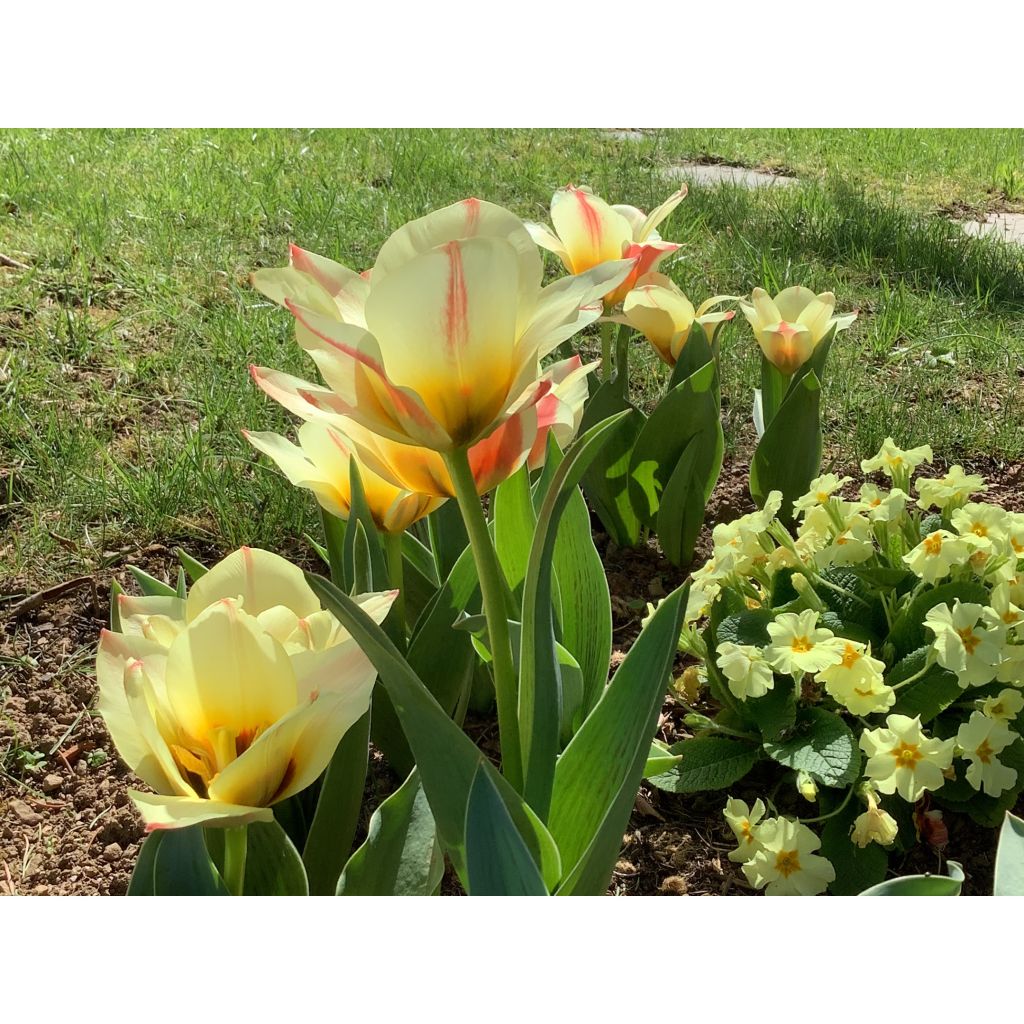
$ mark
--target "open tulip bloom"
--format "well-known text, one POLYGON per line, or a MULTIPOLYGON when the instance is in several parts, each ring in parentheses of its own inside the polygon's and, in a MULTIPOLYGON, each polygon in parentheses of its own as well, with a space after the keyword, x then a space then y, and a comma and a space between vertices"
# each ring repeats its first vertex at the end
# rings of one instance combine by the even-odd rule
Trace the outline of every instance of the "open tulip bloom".
MULTIPOLYGON (((197 824, 227 827, 273 819, 271 806, 304 789, 323 772, 343 735, 366 711, 377 672, 352 638, 309 588, 301 571, 271 552, 242 548, 219 563, 195 584, 187 597, 119 597, 120 632, 103 630, 97 660, 101 713, 122 759, 154 792, 130 792, 149 830, 178 829, 197 824)), ((384 620, 395 594, 367 594, 355 599, 376 622, 384 620)))

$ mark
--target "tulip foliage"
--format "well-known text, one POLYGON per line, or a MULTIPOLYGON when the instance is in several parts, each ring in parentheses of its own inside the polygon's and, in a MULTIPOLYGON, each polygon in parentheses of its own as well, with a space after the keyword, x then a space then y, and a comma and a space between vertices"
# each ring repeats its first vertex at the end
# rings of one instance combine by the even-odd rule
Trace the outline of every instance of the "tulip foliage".
POLYGON ((701 663, 708 715, 692 706, 703 698, 693 690, 676 698, 689 705, 694 737, 663 750, 668 768, 650 782, 673 792, 728 790, 724 812, 739 844, 729 858, 740 865, 750 884, 771 894, 856 893, 885 879, 890 851, 904 852, 922 838, 941 852, 947 840, 943 809, 967 813, 983 826, 997 827, 1024 787, 1024 633, 1024 516, 975 499, 987 489, 983 479, 954 466, 944 477, 913 479, 914 469, 933 458, 929 447, 899 450, 889 438, 877 456, 862 463, 863 472, 888 476, 888 489, 866 480, 853 498, 840 496, 850 478, 819 477, 795 503, 795 535, 781 522, 782 494, 769 494, 763 510, 715 528, 713 557, 693 577, 680 644, 701 663), (756 767, 768 765, 776 778, 773 788, 761 790, 744 780, 756 767))

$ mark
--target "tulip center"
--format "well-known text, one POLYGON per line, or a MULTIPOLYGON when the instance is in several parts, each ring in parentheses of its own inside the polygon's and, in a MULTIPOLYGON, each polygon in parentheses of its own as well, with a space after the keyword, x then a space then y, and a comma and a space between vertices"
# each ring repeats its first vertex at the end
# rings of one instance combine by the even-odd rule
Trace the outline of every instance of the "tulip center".
POLYGON ((776 869, 783 877, 787 878, 792 874, 801 870, 798 850, 792 850, 788 851, 784 850, 779 852, 776 857, 776 869))
POLYGON ((265 729, 266 724, 237 730, 221 726, 211 728, 205 737, 198 739, 187 735, 179 736, 179 742, 168 743, 171 754, 183 777, 196 791, 200 797, 207 798, 210 786, 216 777, 233 761, 242 755, 265 729))

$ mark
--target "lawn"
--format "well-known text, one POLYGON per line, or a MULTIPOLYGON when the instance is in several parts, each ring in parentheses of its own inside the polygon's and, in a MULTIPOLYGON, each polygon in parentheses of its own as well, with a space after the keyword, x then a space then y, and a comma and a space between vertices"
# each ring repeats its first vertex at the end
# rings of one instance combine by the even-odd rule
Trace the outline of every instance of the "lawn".
MULTIPOLYGON (((16 131, 0 134, 0 252, 29 268, 0 268, 0 590, 40 586, 112 563, 151 541, 177 540, 225 551, 245 542, 275 547, 318 527, 315 504, 256 456, 239 431, 288 428, 287 416, 252 386, 245 369, 252 361, 310 375, 313 370, 291 341, 291 317, 262 300, 246 281, 252 268, 283 264, 289 240, 358 268, 369 265, 383 239, 403 221, 473 193, 508 206, 527 219, 545 219, 551 191, 567 181, 588 184, 609 200, 650 208, 671 191, 662 169, 679 161, 714 158, 791 170, 802 180, 796 188, 694 188, 661 232, 686 247, 669 272, 693 299, 798 283, 836 291, 839 310, 858 309, 861 317, 834 350, 825 426, 829 457, 844 465, 875 449, 888 432, 904 443, 930 442, 943 458, 1018 460, 1024 455, 1024 257, 996 241, 969 239, 940 211, 1011 207, 1021 199, 1024 133, 1008 131, 664 131, 634 142, 591 131, 496 131, 380 131, 16 131)), ((742 322, 724 336, 724 378, 729 452, 741 459, 754 438, 748 421, 757 350, 742 322)), ((636 360, 638 389, 650 399, 660 386, 660 370, 645 350, 636 360)))

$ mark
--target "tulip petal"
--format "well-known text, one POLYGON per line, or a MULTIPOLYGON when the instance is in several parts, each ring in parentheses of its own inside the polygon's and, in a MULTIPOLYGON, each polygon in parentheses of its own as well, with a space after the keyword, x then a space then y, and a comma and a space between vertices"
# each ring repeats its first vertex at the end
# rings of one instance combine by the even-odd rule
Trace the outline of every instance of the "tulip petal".
POLYGON ((289 411, 306 420, 321 420, 329 422, 336 422, 342 417, 328 407, 337 401, 333 393, 328 389, 300 378, 269 368, 250 365, 250 373, 254 381, 262 391, 289 411))
POLYGON ((375 288, 383 279, 416 257, 454 241, 476 238, 490 238, 505 240, 514 250, 517 269, 515 276, 521 297, 520 308, 525 315, 529 313, 543 276, 543 264, 535 243, 523 222, 508 210, 495 204, 474 198, 469 198, 406 224, 393 233, 381 248, 373 270, 373 282, 375 288))
MULTIPOLYGON (((297 332, 297 338, 314 359, 332 392, 326 394, 300 393, 323 412, 347 416, 363 424, 375 432, 398 441, 418 443, 441 450, 450 446, 451 440, 415 391, 395 384, 386 372, 377 339, 367 331, 348 325, 334 322, 300 307, 288 305, 290 310, 309 334, 297 332)), ((380 290, 376 285, 367 306, 368 312, 380 290)))
POLYGON ((259 270, 250 275, 250 283, 265 296, 283 307, 290 301, 323 315, 335 319, 339 319, 339 310, 330 293, 313 277, 290 266, 281 268, 268 268, 259 270))
POLYGON ((194 583, 187 597, 186 614, 189 622, 193 622, 201 612, 222 599, 242 599, 242 609, 249 615, 254 616, 278 605, 284 605, 302 618, 321 609, 320 601, 309 587, 301 570, 277 554, 260 549, 243 546, 225 558, 194 583))
POLYGON ((524 226, 535 243, 539 246, 555 254, 562 262, 566 269, 571 273, 572 267, 570 256, 562 242, 551 230, 544 225, 533 222, 524 222, 524 226))
POLYGON ((648 239, 660 223, 667 218, 686 196, 688 191, 687 186, 682 185, 679 190, 671 195, 648 215, 638 231, 633 234, 636 242, 643 242, 648 239))
POLYGON ((184 828, 196 825, 211 827, 235 827, 259 821, 273 821, 273 811, 268 807, 246 807, 213 800, 179 796, 164 796, 129 790, 129 794, 144 820, 147 832, 184 828))
POLYGON ((121 593, 117 599, 121 629, 124 634, 143 636, 156 642, 166 649, 185 623, 185 601, 176 597, 138 597, 121 593))
POLYGON ((124 687, 125 671, 128 664, 138 659, 149 665, 154 674, 163 675, 162 663, 166 661, 166 651, 162 646, 139 635, 128 635, 104 629, 101 633, 96 662, 96 674, 99 691, 98 710, 123 761, 149 785, 155 788, 167 788, 169 784, 158 765, 154 765, 153 754, 149 745, 140 734, 130 709, 124 687))
POLYGON ((518 471, 530 455, 537 437, 539 416, 538 403, 552 389, 549 380, 537 383, 535 395, 488 436, 469 449, 468 458, 478 493, 484 494, 518 471))
POLYGON ((572 273, 578 274, 607 261, 619 259, 633 238, 632 226, 625 217, 611 208, 604 200, 583 189, 568 186, 555 192, 551 203, 551 217, 554 228, 570 257, 572 273))
POLYGON ((364 306, 370 287, 367 279, 339 263, 300 248, 292 243, 290 247, 290 263, 295 269, 310 275, 332 296, 342 320, 349 323, 365 326, 364 306))
MULTIPOLYGON (((797 321, 804 309, 816 299, 815 293, 803 286, 793 286, 783 290, 774 298, 774 304, 778 312, 778 319, 793 323, 797 321)), ((766 321, 771 322, 771 318, 765 317, 766 321)))
POLYGON ((532 471, 543 465, 547 455, 547 438, 549 431, 553 433, 560 447, 564 450, 575 436, 581 423, 585 404, 589 393, 587 377, 600 363, 583 364, 579 356, 574 356, 551 367, 545 375, 553 384, 552 391, 542 397, 538 404, 538 423, 537 436, 527 461, 532 471))
MULTIPOLYGON (((243 431, 243 435, 257 450, 270 457, 293 485, 311 490, 322 507, 335 516, 347 519, 349 511, 347 486, 344 493, 338 485, 349 480, 346 472, 333 477, 307 456, 302 448, 294 444, 281 435, 271 432, 255 432, 243 431)), ((326 430, 331 429, 320 423, 306 423, 300 431, 307 426, 326 430)))
POLYGON ((515 250, 502 238, 482 237, 453 241, 407 261, 381 281, 376 280, 367 305, 367 322, 380 344, 389 377, 398 384, 414 385, 426 408, 456 445, 471 443, 501 415, 508 401, 510 384, 518 367, 513 364, 519 300, 515 250))
POLYGON ((753 327, 765 326, 786 319, 781 313, 774 302, 764 289, 756 288, 751 292, 752 307, 742 306, 744 312, 753 327))
POLYGON ((641 210, 634 206, 626 204, 612 204, 611 209, 620 214, 627 220, 630 225, 633 241, 642 241, 641 237, 639 233, 643 227, 646 220, 646 214, 641 210))
POLYGON ((167 696, 174 718, 185 733, 200 738, 219 728, 227 728, 237 735, 258 733, 280 719, 296 706, 297 688, 294 670, 282 645, 262 631, 257 620, 229 599, 223 599, 200 613, 177 639, 168 652, 166 672, 167 696))
POLYGON ((827 292, 814 297, 801 312, 798 319, 808 330, 815 342, 819 341, 829 329, 829 325, 835 305, 835 297, 833 293, 827 292))

